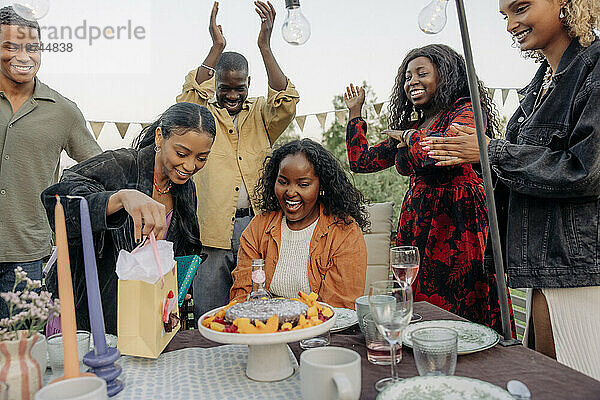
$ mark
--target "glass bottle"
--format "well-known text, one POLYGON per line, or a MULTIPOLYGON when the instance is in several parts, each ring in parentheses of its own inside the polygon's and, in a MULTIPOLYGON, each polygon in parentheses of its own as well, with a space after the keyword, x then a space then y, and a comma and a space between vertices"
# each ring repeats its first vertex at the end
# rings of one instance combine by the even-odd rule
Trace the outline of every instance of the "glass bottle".
POLYGON ((247 300, 253 300, 265 298, 271 298, 271 296, 265 288, 266 276, 264 270, 264 259, 252 259, 252 292, 247 296, 247 300))

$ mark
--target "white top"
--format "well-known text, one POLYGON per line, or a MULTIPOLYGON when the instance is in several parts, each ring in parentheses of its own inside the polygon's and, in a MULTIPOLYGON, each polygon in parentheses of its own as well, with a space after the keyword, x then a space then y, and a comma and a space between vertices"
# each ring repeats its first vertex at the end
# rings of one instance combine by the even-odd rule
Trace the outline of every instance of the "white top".
POLYGON ((275 271, 269 289, 272 294, 287 298, 294 298, 298 296, 298 292, 301 290, 305 293, 310 293, 311 290, 308 277, 308 268, 310 244, 318 219, 309 226, 301 230, 291 230, 287 225, 285 217, 283 217, 281 224, 281 247, 279 252, 279 256, 275 271))

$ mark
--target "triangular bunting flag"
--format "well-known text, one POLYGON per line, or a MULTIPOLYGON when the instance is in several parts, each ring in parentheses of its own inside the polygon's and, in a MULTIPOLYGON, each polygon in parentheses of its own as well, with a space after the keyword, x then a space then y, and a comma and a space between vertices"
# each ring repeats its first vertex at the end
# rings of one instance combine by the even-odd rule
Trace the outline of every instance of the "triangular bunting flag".
POLYGON ((131 123, 121 123, 115 122, 115 124, 119 132, 121 137, 124 139, 125 136, 127 131, 130 124, 131 123))
POLYGON ((495 91, 495 88, 487 88, 488 94, 491 100, 492 99, 493 99, 495 91))
POLYGON ((522 94, 517 92, 518 94, 519 101, 522 101, 525 96, 522 94))
POLYGON ((504 106, 508 95, 510 91, 510 89, 501 89, 502 93, 502 103, 504 106))
POLYGON ((151 123, 140 123, 140 124, 142 128, 142 130, 151 125, 151 123))
POLYGON ((103 127, 104 123, 105 122, 101 122, 89 121, 90 124, 94 135, 97 140, 98 138, 100 133, 103 127))
POLYGON ((343 126, 345 126, 347 121, 346 120, 346 116, 347 112, 342 110, 343 111, 336 111, 335 113, 336 119, 339 124, 343 126))
POLYGON ((327 116, 327 113, 320 113, 315 115, 318 120, 320 125, 323 130, 325 129, 325 125, 327 116))
POLYGON ((383 102, 381 103, 377 103, 373 105, 374 108, 378 116, 380 114, 382 107, 384 103, 383 102))
POLYGON ((301 132, 303 131, 305 125, 306 119, 306 115, 301 115, 303 116, 298 116, 295 118, 297 123, 299 127, 301 132))

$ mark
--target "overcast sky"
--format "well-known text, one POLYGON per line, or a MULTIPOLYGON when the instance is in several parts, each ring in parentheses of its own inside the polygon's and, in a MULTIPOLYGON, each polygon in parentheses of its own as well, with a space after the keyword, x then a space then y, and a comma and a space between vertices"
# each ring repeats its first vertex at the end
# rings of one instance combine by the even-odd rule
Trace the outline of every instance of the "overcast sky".
MULTIPOLYGON (((187 72, 201 63, 211 45, 207 27, 213 2, 206 0, 113 0, 93 1, 51 0, 49 14, 38 22, 45 27, 42 37, 47 43, 72 44, 72 52, 44 52, 39 77, 46 83, 77 103, 88 120, 111 121, 150 121, 174 102, 187 72), (91 36, 106 28, 109 36, 115 36, 120 27, 121 38, 100 38, 89 41, 91 36), (59 34, 62 26, 63 37, 49 36, 53 32, 59 34), (69 38, 68 30, 79 36, 69 38)), ((286 15, 284 0, 274 0, 277 15, 272 40, 273 51, 284 72, 294 82, 301 96, 297 115, 332 110, 331 97, 342 92, 346 84, 365 80, 372 85, 380 101, 388 99, 399 64, 410 49, 431 43, 445 43, 462 52, 454 1, 448 5, 448 24, 439 35, 424 35, 417 26, 418 12, 429 2, 424 0, 301 0, 302 10, 311 24, 312 36, 305 45, 297 47, 286 44, 281 35, 281 27, 286 15)), ((529 81, 537 66, 532 61, 523 59, 505 31, 505 22, 497 10, 497 0, 465 0, 476 66, 479 75, 490 87, 522 87, 529 81)), ((250 0, 221 0, 218 21, 223 27, 228 50, 241 52, 249 59, 252 79, 250 96, 266 95, 266 75, 256 42, 260 21, 250 0)), ((99 140, 103 147, 118 147, 123 144, 113 128, 106 128, 99 140)), ((305 131, 308 136, 317 136, 320 129, 313 116, 307 120, 305 131)), ((507 103, 508 114, 516 103, 516 96, 507 103)), ((135 133, 133 127, 127 139, 135 133)))

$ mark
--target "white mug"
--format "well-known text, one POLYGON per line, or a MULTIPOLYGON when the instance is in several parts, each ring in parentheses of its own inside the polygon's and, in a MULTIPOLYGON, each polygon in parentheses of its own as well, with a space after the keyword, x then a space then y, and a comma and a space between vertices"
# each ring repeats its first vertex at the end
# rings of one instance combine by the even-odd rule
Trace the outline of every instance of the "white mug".
POLYGON ((35 395, 35 400, 104 400, 108 399, 106 381, 98 377, 86 376, 67 379, 47 385, 38 391, 35 395))
POLYGON ((300 357, 300 375, 302 399, 307 400, 358 400, 361 392, 361 357, 357 352, 339 347, 323 347, 304 351, 300 357))

